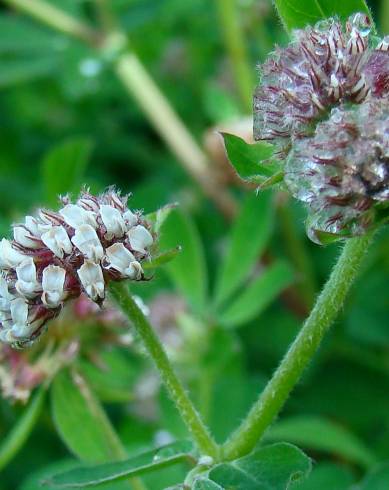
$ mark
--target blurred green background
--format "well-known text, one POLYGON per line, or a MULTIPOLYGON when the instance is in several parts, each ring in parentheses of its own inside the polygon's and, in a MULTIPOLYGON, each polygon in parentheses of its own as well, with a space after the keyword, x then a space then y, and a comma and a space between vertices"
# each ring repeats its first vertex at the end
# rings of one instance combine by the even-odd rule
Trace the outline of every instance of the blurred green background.
MULTIPOLYGON (((69 181, 74 192, 77 184, 87 184, 96 193, 111 185, 133 194, 129 205, 149 212, 168 203, 178 201, 204 249, 210 289, 214 287, 232 223, 203 192, 183 168, 113 72, 110 57, 10 9, 3 2, 0 12, 0 234, 8 237, 10 224, 41 205, 53 205, 53 196, 70 175, 66 161, 79 155, 63 149, 63 144, 90 144, 91 155, 69 181), (54 168, 49 161, 56 149, 54 168)), ((362 278, 357 282, 345 311, 287 405, 280 422, 268 433, 269 440, 288 440, 301 446, 317 463, 311 480, 300 490, 346 490, 376 463, 389 461, 389 361, 388 232, 382 232, 369 256, 362 278)), ((129 44, 201 146, 208 150, 210 170, 217 172, 220 186, 233 195, 239 207, 248 192, 231 175, 214 129, 224 125, 250 133, 250 124, 238 122, 248 114, 247 103, 238 86, 220 11, 224 0, 105 0, 69 0, 49 0, 67 12, 94 25, 114 26, 128 37, 129 44)), ((304 234, 304 209, 280 195, 273 200, 277 205, 270 238, 262 252, 266 264, 277 258, 289 261, 295 269, 293 286, 263 311, 243 321, 239 328, 214 329, 210 318, 191 310, 178 327, 187 342, 173 356, 218 439, 222 441, 241 419, 298 330, 307 306, 299 284, 298 260, 292 248, 295 236, 306 255, 317 288, 324 282, 340 248, 336 244, 323 249, 310 243, 304 234), (216 364, 214 379, 202 384, 203 375, 216 364)), ((184 431, 164 392, 156 390, 157 411, 149 416, 142 415, 142 400, 136 399, 119 404, 108 398, 107 409, 128 449, 139 450, 166 433, 179 437, 184 431)), ((71 457, 55 431, 47 404, 26 446, 1 474, 0 490, 39 488, 34 472, 54 461, 71 457)), ((246 46, 250 80, 256 81, 256 63, 261 62, 275 43, 286 43, 287 37, 269 0, 237 0, 236 10, 246 46)), ((161 270, 150 284, 137 286, 137 293, 148 303, 162 294, 176 294, 172 272, 161 270)), ((0 440, 24 410, 4 399, 0 400, 0 440)), ((142 354, 136 353, 136 360, 127 358, 121 373, 134 368, 133 378, 124 382, 130 387, 151 375, 142 354)), ((389 31, 389 1, 369 2, 381 31, 389 31)), ((155 490, 180 481, 181 473, 150 482, 150 488, 155 490)), ((250 229, 244 239, 253 240, 250 229)), ((242 241, 241 255, 246 254, 242 241)))

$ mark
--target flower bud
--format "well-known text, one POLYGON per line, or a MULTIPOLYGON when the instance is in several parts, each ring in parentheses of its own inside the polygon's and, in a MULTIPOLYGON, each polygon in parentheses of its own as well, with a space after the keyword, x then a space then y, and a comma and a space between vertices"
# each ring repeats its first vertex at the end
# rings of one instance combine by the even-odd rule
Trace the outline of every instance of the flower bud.
POLYGON ((280 154, 287 154, 294 139, 312 135, 317 122, 328 114, 333 107, 347 102, 361 104, 369 97, 387 97, 389 90, 389 64, 388 39, 384 38, 378 45, 377 49, 371 48, 371 22, 367 14, 357 13, 350 17, 344 29, 338 18, 321 21, 314 26, 294 31, 292 43, 284 49, 278 48, 260 68, 261 82, 254 95, 254 135, 256 140, 273 140, 278 147, 280 154))

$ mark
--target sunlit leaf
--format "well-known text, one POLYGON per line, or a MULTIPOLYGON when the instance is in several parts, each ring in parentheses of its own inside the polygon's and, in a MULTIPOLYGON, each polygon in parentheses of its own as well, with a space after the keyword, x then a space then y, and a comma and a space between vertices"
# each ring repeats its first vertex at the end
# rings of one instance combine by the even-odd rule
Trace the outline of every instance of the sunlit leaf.
POLYGON ((92 462, 104 461, 122 457, 123 451, 119 440, 99 402, 85 381, 79 374, 62 371, 56 378, 53 384, 51 394, 53 420, 59 434, 64 442, 73 453, 85 461, 92 462))
POLYGON ((248 144, 240 137, 230 134, 222 134, 227 154, 230 162, 238 174, 243 180, 260 185, 279 172, 280 168, 279 162, 273 157, 274 147, 269 144, 264 142, 253 144, 248 144))

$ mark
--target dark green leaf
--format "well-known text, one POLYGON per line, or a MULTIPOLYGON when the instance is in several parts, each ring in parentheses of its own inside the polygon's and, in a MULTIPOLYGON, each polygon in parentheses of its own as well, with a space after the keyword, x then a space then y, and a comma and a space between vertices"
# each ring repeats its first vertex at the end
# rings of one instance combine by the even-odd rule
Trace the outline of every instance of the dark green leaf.
POLYGON ((207 284, 207 275, 203 247, 197 230, 194 224, 186 214, 181 209, 174 209, 167 217, 160 231, 160 249, 167 250, 180 246, 182 247, 182 252, 171 262, 166 265, 166 269, 170 277, 177 288, 197 311, 202 311, 205 303, 207 284))
POLYGON ((257 184, 260 184, 272 177, 280 171, 279 162, 273 156, 274 150, 273 146, 264 142, 253 144, 248 144, 241 138, 232 134, 222 133, 227 154, 230 162, 238 174, 243 180, 257 184))
POLYGON ((30 434, 41 412, 46 393, 44 388, 41 388, 34 396, 15 425, 0 443, 0 469, 4 468, 23 446, 30 434))
POLYGON ((6 60, 4 59, 0 60, 0 88, 8 87, 17 84, 24 83, 47 76, 55 71, 57 64, 56 58, 49 56, 43 57, 20 57, 10 60, 6 60))
POLYGON ((42 175, 48 204, 53 205, 57 203, 59 195, 73 192, 78 193, 83 182, 85 171, 91 154, 92 144, 90 140, 85 138, 73 138, 55 147, 47 154, 42 163, 42 175))
POLYGON ((97 462, 122 457, 124 452, 120 442, 103 409, 85 381, 79 374, 63 371, 55 378, 51 393, 53 419, 59 434, 71 451, 83 460, 90 462, 97 462))
POLYGON ((186 461, 190 461, 191 457, 189 453, 191 449, 191 444, 180 442, 178 443, 173 443, 158 450, 150 451, 126 460, 92 466, 79 467, 66 472, 55 475, 48 480, 47 484, 61 488, 81 488, 98 485, 107 482, 115 481, 144 474, 186 461))
POLYGON ((260 276, 255 279, 244 288, 241 294, 236 297, 220 314, 219 319, 222 325, 230 328, 239 326, 251 320, 257 316, 273 301, 274 301, 283 290, 293 282, 293 272, 289 265, 282 261, 277 261, 262 272, 260 276))
POLYGON ((387 490, 389 487, 389 463, 384 463, 376 468, 366 476, 359 486, 354 490, 387 490))
POLYGON ((230 243, 218 277, 215 293, 215 304, 219 305, 228 299, 242 284, 260 257, 269 240, 272 231, 274 220, 274 209, 272 205, 272 193, 269 191, 264 191, 257 195, 253 193, 248 194, 246 199, 242 206, 240 214, 236 220, 232 229, 230 243))
POLYGON ((275 0, 275 4, 282 20, 287 30, 304 27, 309 24, 314 24, 319 21, 330 17, 336 15, 345 20, 352 14, 358 12, 367 12, 370 16, 370 12, 364 0, 347 0, 340 2, 337 0, 275 0))
POLYGON ((241 490, 284 490, 288 489, 291 483, 307 476, 311 469, 311 461, 305 454, 296 447, 286 443, 281 443, 264 447, 247 456, 228 463, 220 464, 211 469, 208 476, 211 480, 228 489, 241 490))
POLYGON ((267 440, 274 441, 285 440, 303 447, 307 449, 314 449, 319 451, 323 451, 335 454, 352 462, 367 467, 371 466, 377 459, 369 448, 353 434, 343 427, 323 418, 303 415, 305 416, 297 416, 282 420, 269 429, 266 435, 267 440))

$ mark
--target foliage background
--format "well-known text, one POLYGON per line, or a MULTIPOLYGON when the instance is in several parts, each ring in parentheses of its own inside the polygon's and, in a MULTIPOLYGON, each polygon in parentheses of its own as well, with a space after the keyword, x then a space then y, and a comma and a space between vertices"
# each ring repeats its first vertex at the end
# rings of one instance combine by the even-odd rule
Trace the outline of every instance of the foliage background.
MULTIPOLYGON (((84 176, 78 179, 97 192, 114 183, 125 192, 133 192, 130 206, 151 211, 169 202, 179 201, 194 226, 203 245, 210 286, 214 286, 231 225, 185 173, 104 61, 94 51, 2 6, 0 16, 0 228, 1 236, 8 236, 10 224, 39 205, 52 204, 55 181, 46 170, 45 155, 64 142, 84 137, 90 142, 92 154, 84 176)), ((384 231, 374 246, 363 275, 355 287, 342 317, 289 401, 280 422, 268 434, 268 440, 285 439, 300 445, 317 463, 310 479, 298 489, 347 489, 377 463, 389 461, 389 345, 387 280, 389 268, 387 250, 389 235, 384 231)), ((216 2, 200 0, 111 0, 110 7, 128 36, 133 47, 156 81, 198 140, 204 142, 206 131, 224 122, 244 116, 244 106, 239 99, 220 25, 216 2)), ((259 315, 234 330, 212 329, 204 335, 204 326, 191 325, 191 341, 184 345, 176 362, 218 439, 223 440, 239 421, 297 332, 305 311, 295 294, 298 289, 295 282, 290 294, 282 295, 259 315), (212 364, 219 366, 213 379, 203 379, 212 364)), ((52 462, 70 458, 69 452, 56 433, 47 403, 25 447, 1 474, 0 490, 38 488, 34 473, 52 462)), ((156 414, 144 418, 135 392, 132 400, 119 404, 109 399, 106 408, 127 448, 136 451, 155 441, 162 429, 180 437, 184 431, 164 393, 156 391, 156 414)), ((287 40, 269 0, 240 0, 239 9, 254 79, 255 64, 263 59, 274 44, 287 40)), ((293 233, 301 238, 313 268, 317 287, 325 280, 338 252, 338 245, 321 248, 309 243, 304 234, 304 211, 294 202, 287 205, 293 216, 293 233)), ((264 255, 288 260, 291 253, 282 211, 274 214, 272 235, 264 255)), ((175 291, 168 274, 161 269, 153 283, 139 286, 137 293, 149 302, 161 291, 175 291)), ((126 358, 123 370, 133 374, 127 382, 129 392, 150 372, 144 357, 137 352, 134 359, 126 358)), ((76 16, 93 19, 92 0, 50 0, 76 16)), ((0 399, 0 440, 24 410, 0 399)), ((381 31, 389 32, 388 0, 370 2, 381 31)), ((159 479, 149 487, 156 490, 180 480, 180 474, 166 474, 166 483, 159 479)), ((230 182, 231 191, 241 203, 247 191, 230 182)), ((244 240, 236 258, 238 264, 245 252, 244 240)), ((252 233, 248 230, 245 240, 252 240, 252 233)))

